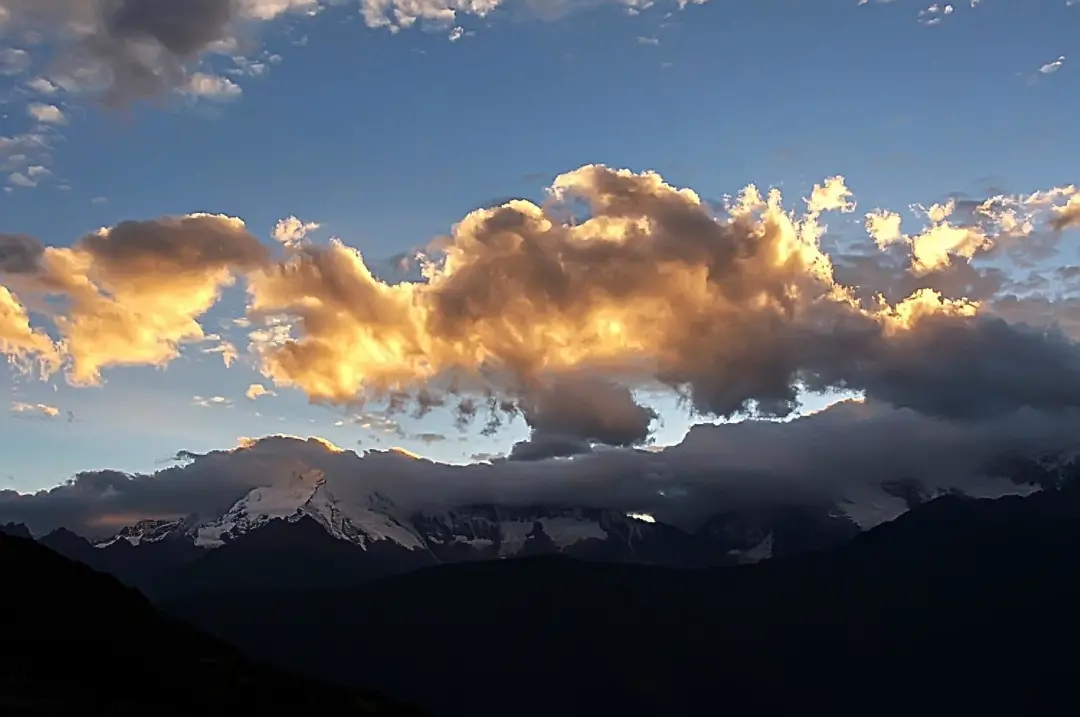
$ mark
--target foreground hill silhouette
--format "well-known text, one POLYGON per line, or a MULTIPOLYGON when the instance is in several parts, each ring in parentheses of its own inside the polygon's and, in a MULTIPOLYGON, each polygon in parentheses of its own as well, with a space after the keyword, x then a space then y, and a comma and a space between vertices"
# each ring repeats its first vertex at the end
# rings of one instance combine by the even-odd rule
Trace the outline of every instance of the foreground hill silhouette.
POLYGON ((260 656, 346 684, 410 698, 438 715, 477 714, 477 700, 516 715, 630 714, 635 715, 709 714, 747 707, 770 714, 822 709, 880 714, 912 710, 1028 709, 1041 713, 1072 701, 1073 651, 1080 636, 1080 505, 1076 490, 1067 488, 1018 499, 939 498, 832 551, 770 561, 754 566, 698 570, 587 563, 556 557, 441 566, 351 589, 209 594, 169 605, 171 609, 260 656))
POLYGON ((0 715, 150 715, 241 714, 260 711, 300 710, 297 714, 335 714, 395 717, 417 713, 382 699, 290 675, 282 670, 253 663, 238 651, 155 609, 145 598, 113 578, 65 558, 31 540, 0 533, 0 570, 3 577, 5 600, 3 641, 0 645, 0 715))

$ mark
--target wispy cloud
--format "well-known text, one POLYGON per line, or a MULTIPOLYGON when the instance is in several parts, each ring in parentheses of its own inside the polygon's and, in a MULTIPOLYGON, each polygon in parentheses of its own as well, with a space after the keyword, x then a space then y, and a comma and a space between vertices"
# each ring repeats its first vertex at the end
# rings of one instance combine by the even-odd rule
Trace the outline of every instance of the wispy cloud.
POLYGON ((223 407, 228 408, 233 406, 233 401, 228 398, 220 396, 215 396, 205 397, 196 395, 192 399, 192 404, 204 408, 223 407))
POLYGON ((34 404, 15 401, 10 406, 10 413, 23 416, 30 416, 51 419, 58 418, 61 412, 59 408, 50 405, 38 403, 34 404))

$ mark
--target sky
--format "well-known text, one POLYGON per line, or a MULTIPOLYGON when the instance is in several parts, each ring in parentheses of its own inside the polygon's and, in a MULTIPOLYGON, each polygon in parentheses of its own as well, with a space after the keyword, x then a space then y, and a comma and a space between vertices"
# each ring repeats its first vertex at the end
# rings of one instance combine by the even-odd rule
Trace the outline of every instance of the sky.
POLYGON ((985 411, 1072 409, 1072 339, 1080 338, 1077 170, 1080 93, 1071 62, 1080 28, 1080 5, 1069 0, 984 0, 932 6, 906 0, 707 2, 448 0, 218 0, 164 4, 139 0, 0 0, 0 352, 8 357, 0 392, 0 489, 25 494, 55 486, 84 470, 153 473, 179 454, 231 449, 243 436, 318 436, 349 450, 400 448, 444 464, 531 457, 679 444, 692 424, 756 417, 791 419, 851 396, 954 421, 985 411), (1022 355, 1027 384, 1008 375, 1022 355), (1061 333, 1024 333, 1024 322, 1061 333), (1050 389, 1054 370, 1069 376, 1050 389))

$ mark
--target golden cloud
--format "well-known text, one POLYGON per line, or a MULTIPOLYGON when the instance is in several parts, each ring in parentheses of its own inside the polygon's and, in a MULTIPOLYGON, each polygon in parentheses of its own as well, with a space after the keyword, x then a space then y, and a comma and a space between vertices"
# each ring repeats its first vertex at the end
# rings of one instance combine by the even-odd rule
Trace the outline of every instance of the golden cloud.
MULTIPOLYGON (((854 212, 852 193, 841 176, 830 177, 812 190, 801 213, 784 206, 780 192, 748 186, 719 212, 691 189, 674 187, 657 174, 589 165, 556 177, 545 203, 518 200, 468 213, 432 250, 438 261, 424 260, 423 281, 390 284, 377 279, 360 253, 337 239, 321 246, 301 240, 310 226, 290 218, 275 229, 281 256, 275 259, 237 218, 202 214, 123 224, 85 236, 69 248, 35 246, 23 238, 0 244, 0 274, 54 324, 59 343, 34 326, 11 290, 0 295, 0 348, 11 357, 37 356, 53 367, 63 362, 72 383, 95 384, 110 365, 164 365, 176 357, 182 344, 207 340, 200 320, 239 277, 247 283, 252 358, 273 385, 301 389, 313 400, 348 405, 378 398, 416 401, 420 411, 442 403, 449 394, 487 396, 496 410, 540 416, 539 406, 568 405, 562 396, 592 394, 609 405, 627 406, 618 386, 668 386, 705 413, 787 415, 795 406, 799 387, 870 390, 898 375, 937 380, 911 351, 922 345, 913 335, 968 336, 945 347, 972 352, 990 334, 978 328, 978 302, 923 288, 896 302, 857 299, 855 288, 840 283, 821 244, 824 212, 854 212), (609 387, 591 392, 580 388, 599 375, 609 387)), ((900 214, 879 210, 866 214, 866 230, 883 251, 906 246, 912 276, 923 276, 1040 231, 1071 227, 1077 192, 1068 186, 1022 197, 997 197, 963 208, 955 201, 926 208, 927 227, 905 235, 900 214)), ((650 416, 630 410, 619 435, 640 435, 650 416)), ((469 398, 462 411, 477 412, 469 398)))

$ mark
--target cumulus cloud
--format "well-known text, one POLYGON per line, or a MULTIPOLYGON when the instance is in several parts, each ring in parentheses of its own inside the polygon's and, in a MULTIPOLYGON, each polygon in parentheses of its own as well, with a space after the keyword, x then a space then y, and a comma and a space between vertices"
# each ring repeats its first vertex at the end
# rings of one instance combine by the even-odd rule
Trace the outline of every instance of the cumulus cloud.
MULTIPOLYGON (((348 403, 370 396, 418 392, 489 392, 493 411, 523 412, 543 384, 579 371, 600 372, 627 385, 663 384, 681 393, 704 415, 787 415, 796 408, 799 388, 859 390, 934 413, 964 414, 969 402, 949 403, 908 388, 921 381, 942 389, 946 370, 920 353, 930 349, 966 368, 949 376, 963 381, 948 395, 996 393, 991 378, 995 341, 1032 347, 1032 375, 1046 370, 1070 385, 1077 380, 1066 357, 1075 347, 979 315, 979 303, 964 296, 946 296, 920 283, 999 246, 1034 234, 1063 210, 1054 202, 1070 196, 1064 189, 1019 199, 999 198, 979 204, 979 221, 953 222, 956 202, 927 209, 928 227, 912 236, 901 233, 898 221, 882 247, 902 241, 910 253, 910 292, 891 303, 880 296, 865 300, 837 280, 831 259, 820 248, 822 211, 853 212, 854 202, 841 176, 814 187, 802 216, 784 208, 778 191, 763 195, 752 185, 730 201, 727 216, 718 215, 691 190, 672 187, 655 174, 588 166, 557 177, 544 207, 521 199, 470 213, 437 247, 444 259, 424 267, 426 281, 387 285, 374 278, 361 255, 340 242, 299 248, 250 276, 251 314, 286 317, 290 335, 258 352, 263 371, 279 385, 299 387, 315 400, 348 403), (587 219, 570 222, 564 210, 573 202, 588 206, 587 219)), ((1023 395, 998 391, 1001 411, 1025 405, 1049 407, 1060 402, 1046 394, 1023 395)), ((578 411, 587 417, 590 394, 581 391, 578 411)), ((596 425, 577 437, 596 439, 605 429, 596 425)))
POLYGON ((83 237, 70 248, 43 247, 28 237, 5 236, 0 246, 0 267, 11 298, 7 354, 63 362, 71 383, 97 384, 108 366, 169 363, 185 343, 210 341, 199 320, 238 277, 246 281, 251 359, 274 386, 300 389, 312 400, 355 408, 375 400, 419 414, 448 405, 462 425, 483 414, 492 433, 508 418, 521 416, 545 445, 642 445, 656 416, 634 399, 633 389, 666 387, 702 416, 787 416, 797 409, 801 392, 846 390, 932 415, 968 420, 1027 407, 1056 412, 1080 406, 1080 371, 1076 344, 1055 328, 1035 330, 1008 322, 993 306, 1006 279, 972 263, 1016 247, 1045 246, 1075 222, 1076 189, 1068 186, 1021 196, 950 202, 918 208, 927 225, 909 235, 889 211, 872 210, 865 220, 878 253, 834 260, 822 248, 825 212, 854 213, 857 204, 843 177, 831 177, 810 189, 801 212, 784 206, 779 190, 763 193, 751 184, 719 210, 689 189, 672 186, 657 174, 589 165, 556 177, 544 202, 513 200, 471 212, 420 256, 421 278, 389 284, 376 278, 360 253, 337 240, 317 245, 303 241, 314 225, 289 217, 275 227, 276 257, 236 218, 202 215, 124 223, 83 237), (59 342, 30 326, 26 307, 51 321, 59 342), (875 266, 889 285, 867 291, 875 266), (1000 355, 1024 356, 1003 367, 1000 355))
POLYGON ((97 384, 104 367, 120 365, 163 365, 178 356, 180 343, 204 341, 206 334, 197 319, 215 304, 223 287, 233 284, 235 270, 253 267, 267 260, 267 250, 248 232, 241 220, 217 215, 199 214, 148 221, 126 222, 84 236, 71 247, 42 247, 24 237, 5 240, 0 277, 36 300, 38 309, 49 312, 61 341, 70 380, 77 384, 97 384), (59 308, 48 298, 57 296, 64 300, 59 308))
POLYGON ((245 397, 249 400, 253 401, 264 396, 272 396, 276 395, 274 391, 268 389, 261 384, 251 384, 245 392, 245 397))
POLYGON ((402 451, 373 451, 358 455, 318 440, 277 437, 242 441, 239 448, 202 455, 185 453, 186 462, 146 476, 100 471, 78 474, 68 484, 30 495, 0 490, 0 522, 23 522, 39 534, 62 524, 90 535, 107 535, 122 524, 144 518, 215 517, 256 486, 288 486, 296 474, 320 473, 341 500, 364 500, 374 490, 391 499, 403 511, 429 511, 480 503, 512 505, 570 505, 649 514, 662 521, 689 526, 706 515, 747 505, 800 505, 832 499, 866 525, 892 518, 906 508, 905 500, 884 494, 881 486, 919 479, 925 492, 959 488, 975 495, 995 495, 1020 488, 994 468, 1016 455, 1055 455, 1077 448, 1077 412, 1055 415, 1026 411, 974 423, 955 423, 884 405, 849 401, 792 422, 753 421, 695 427, 681 444, 663 450, 607 449, 565 460, 493 460, 489 463, 458 466, 418 459, 402 451))
POLYGON ((293 215, 277 222, 272 233, 273 239, 288 248, 296 248, 304 242, 309 233, 320 228, 319 224, 315 222, 303 222, 293 215))

